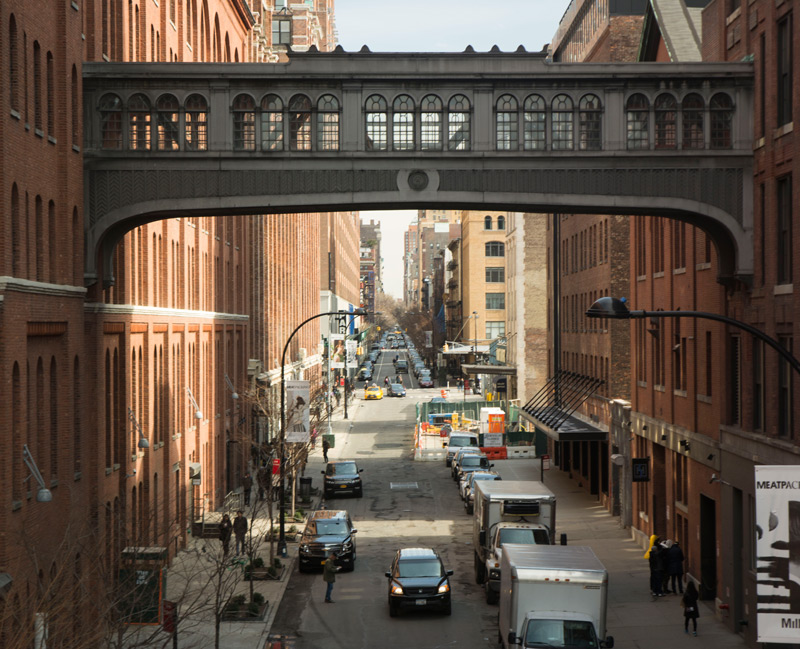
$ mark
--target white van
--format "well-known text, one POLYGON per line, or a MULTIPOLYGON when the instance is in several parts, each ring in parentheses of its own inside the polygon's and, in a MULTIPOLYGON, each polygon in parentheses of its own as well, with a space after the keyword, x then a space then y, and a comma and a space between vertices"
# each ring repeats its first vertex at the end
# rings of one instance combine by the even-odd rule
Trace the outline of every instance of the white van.
POLYGON ((446 449, 446 466, 450 467, 455 453, 459 448, 468 446, 475 447, 479 447, 479 438, 477 434, 471 433, 464 431, 452 431, 443 445, 446 449))

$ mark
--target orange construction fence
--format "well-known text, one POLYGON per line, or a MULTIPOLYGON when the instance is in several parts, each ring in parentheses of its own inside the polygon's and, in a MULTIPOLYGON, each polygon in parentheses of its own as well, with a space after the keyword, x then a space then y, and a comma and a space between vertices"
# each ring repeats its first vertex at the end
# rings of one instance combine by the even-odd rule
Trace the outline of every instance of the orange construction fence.
POLYGON ((481 451, 486 455, 488 459, 492 460, 497 459, 507 459, 507 448, 504 446, 500 447, 481 447, 481 451))

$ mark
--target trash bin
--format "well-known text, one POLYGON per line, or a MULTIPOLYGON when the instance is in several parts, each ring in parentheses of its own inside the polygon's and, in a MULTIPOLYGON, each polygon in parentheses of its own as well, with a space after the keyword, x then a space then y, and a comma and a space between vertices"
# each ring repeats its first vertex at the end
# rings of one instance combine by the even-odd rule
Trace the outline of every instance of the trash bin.
POLYGON ((323 434, 323 440, 327 440, 329 445, 329 448, 334 448, 335 446, 335 434, 331 433, 327 433, 323 434))
POLYGON ((312 477, 299 477, 299 493, 301 500, 306 501, 310 500, 311 493, 312 477))

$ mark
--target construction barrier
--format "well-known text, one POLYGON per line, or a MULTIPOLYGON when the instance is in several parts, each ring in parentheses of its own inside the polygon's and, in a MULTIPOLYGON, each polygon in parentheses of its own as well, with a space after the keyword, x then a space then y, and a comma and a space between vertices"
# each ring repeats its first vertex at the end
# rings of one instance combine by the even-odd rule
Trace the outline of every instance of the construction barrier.
POLYGON ((431 449, 415 448, 414 461, 445 461, 446 450, 441 448, 437 449, 431 449))
POLYGON ((481 451, 486 455, 489 460, 507 459, 507 451, 505 446, 500 447, 481 447, 481 451))
POLYGON ((536 457, 535 447, 531 446, 507 446, 507 459, 513 459, 532 458, 536 457))

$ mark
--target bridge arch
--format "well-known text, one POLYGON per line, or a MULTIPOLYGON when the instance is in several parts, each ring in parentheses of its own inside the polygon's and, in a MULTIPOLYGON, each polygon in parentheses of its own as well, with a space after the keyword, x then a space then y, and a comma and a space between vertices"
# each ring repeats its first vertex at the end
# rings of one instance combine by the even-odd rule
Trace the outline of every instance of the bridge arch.
POLYGON ((84 69, 86 282, 113 283, 111 262, 113 247, 128 230, 156 219, 183 216, 410 208, 462 208, 538 212, 636 214, 682 219, 708 232, 718 249, 721 280, 750 278, 753 268, 752 231, 752 64, 549 64, 541 53, 379 54, 337 52, 294 54, 287 64, 85 64, 84 69))

